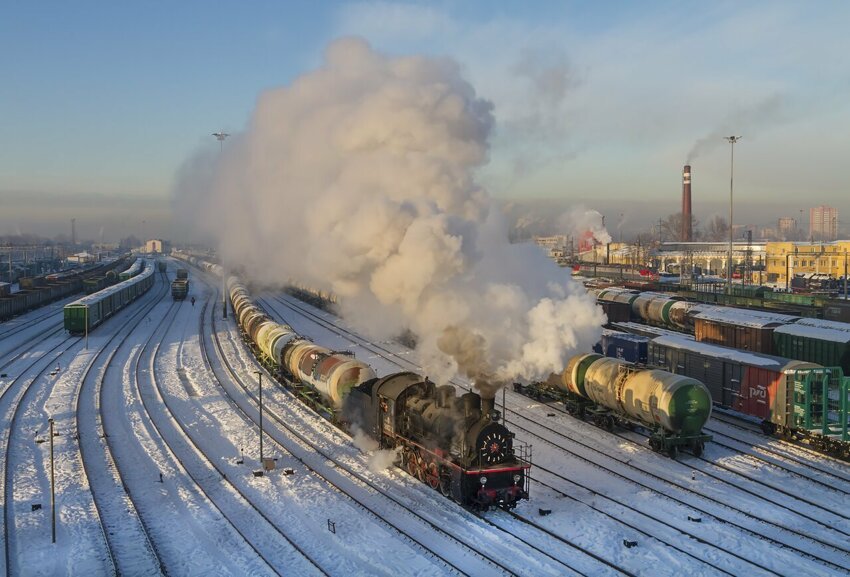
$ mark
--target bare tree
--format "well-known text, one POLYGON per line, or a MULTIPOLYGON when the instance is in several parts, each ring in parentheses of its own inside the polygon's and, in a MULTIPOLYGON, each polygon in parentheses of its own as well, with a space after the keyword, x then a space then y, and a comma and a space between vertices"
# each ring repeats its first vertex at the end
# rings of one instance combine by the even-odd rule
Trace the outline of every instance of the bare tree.
MULTIPOLYGON (((679 212, 669 215, 660 221, 661 229, 661 236, 664 241, 682 241, 682 226, 683 214, 679 212)), ((691 230, 696 232, 700 222, 691 214, 691 230)))
POLYGON ((704 235, 705 239, 709 241, 722 241, 728 239, 729 229, 728 223, 723 216, 715 215, 707 224, 705 228, 704 235))

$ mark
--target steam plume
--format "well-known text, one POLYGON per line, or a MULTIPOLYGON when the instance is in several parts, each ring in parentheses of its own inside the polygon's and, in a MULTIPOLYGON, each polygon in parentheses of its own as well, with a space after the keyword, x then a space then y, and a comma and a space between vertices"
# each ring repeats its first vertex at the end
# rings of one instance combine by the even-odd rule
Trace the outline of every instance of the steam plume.
POLYGON ((512 379, 541 377, 563 368, 567 355, 590 349, 599 336, 604 317, 591 298, 534 246, 508 244, 506 224, 486 193, 474 180, 474 171, 488 161, 488 139, 493 126, 492 104, 477 97, 452 60, 420 57, 391 58, 374 52, 362 39, 344 39, 328 46, 323 66, 288 85, 262 94, 247 131, 230 137, 220 157, 217 148, 188 161, 178 178, 175 205, 197 225, 195 232, 218 238, 223 261, 258 281, 281 284, 291 277, 339 294, 345 316, 375 336, 389 336, 407 328, 416 333, 427 373, 436 382, 444 381, 458 372, 499 385, 512 379))

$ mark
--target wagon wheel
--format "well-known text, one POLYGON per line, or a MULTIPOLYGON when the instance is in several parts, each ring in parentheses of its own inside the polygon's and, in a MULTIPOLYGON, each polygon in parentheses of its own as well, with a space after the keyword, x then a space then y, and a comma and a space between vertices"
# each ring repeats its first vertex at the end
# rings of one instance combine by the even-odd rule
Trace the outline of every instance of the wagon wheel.
POLYGON ((604 423, 605 429, 611 432, 614 430, 615 424, 615 420, 613 416, 609 415, 605 417, 604 423))
POLYGON ((449 497, 451 494, 451 475, 449 469, 445 467, 440 467, 440 478, 439 487, 440 491, 444 496, 449 497))
POLYGON ((649 445, 652 450, 656 452, 659 452, 661 448, 661 445, 658 439, 654 437, 650 437, 649 441, 649 445))
POLYGON ((426 465, 425 474, 425 479, 428 485, 435 490, 439 487, 440 483, 440 476, 439 469, 436 463, 432 461, 426 465))
POLYGON ((674 460, 677 459, 679 451, 678 450, 678 446, 674 445, 672 445, 668 447, 667 452, 669 457, 674 460))
POLYGON ((702 454, 704 450, 704 443, 701 441, 695 441, 692 447, 692 452, 696 457, 700 457, 702 454))

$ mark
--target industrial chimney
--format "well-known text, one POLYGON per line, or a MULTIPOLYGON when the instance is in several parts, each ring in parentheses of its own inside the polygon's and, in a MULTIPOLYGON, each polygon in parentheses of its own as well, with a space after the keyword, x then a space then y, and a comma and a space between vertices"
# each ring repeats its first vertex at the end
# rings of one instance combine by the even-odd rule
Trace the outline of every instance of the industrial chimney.
POLYGON ((682 221, 681 240, 685 242, 692 242, 692 216, 691 193, 691 165, 685 165, 683 169, 682 209, 682 221))
POLYGON ((77 242, 76 238, 76 234, 75 223, 76 219, 72 217, 71 222, 71 242, 72 246, 76 246, 77 242))

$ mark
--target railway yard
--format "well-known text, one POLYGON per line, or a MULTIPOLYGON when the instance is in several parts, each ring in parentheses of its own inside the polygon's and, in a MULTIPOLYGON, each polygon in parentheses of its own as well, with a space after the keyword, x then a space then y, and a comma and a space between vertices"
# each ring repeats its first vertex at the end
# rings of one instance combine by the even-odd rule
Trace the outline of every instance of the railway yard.
MULTIPOLYGON (((495 407, 518 441, 533 446, 527 498, 508 510, 475 511, 459 505, 391 463, 385 452, 345 433, 303 403, 257 360, 232 311, 223 319, 221 279, 200 268, 188 266, 195 306, 172 293, 172 283, 185 263, 168 258, 166 270, 155 270, 153 285, 86 335, 64 331, 63 308, 73 297, 37 309, 0 324, 0 417, 2 421, 2 474, 3 573, 7 575, 185 575, 795 575, 842 575, 850 568, 850 470, 847 463, 802 445, 764 435, 757 422, 717 408, 703 430, 712 437, 699 457, 683 452, 674 460, 650 449, 642 429, 615 427, 610 432, 569 414, 561 402, 530 399, 509 388, 496 396, 495 407), (51 478, 55 488, 55 544, 52 540, 51 478), (267 467, 260 464, 260 422, 267 467), (262 377, 262 417, 258 407, 262 377)), ((333 351, 349 353, 381 375, 422 370, 413 351, 397 341, 373 342, 335 315, 285 293, 252 295, 255 304, 270 318, 333 351)), ((457 378, 451 383, 461 395, 470 384, 457 378)))

